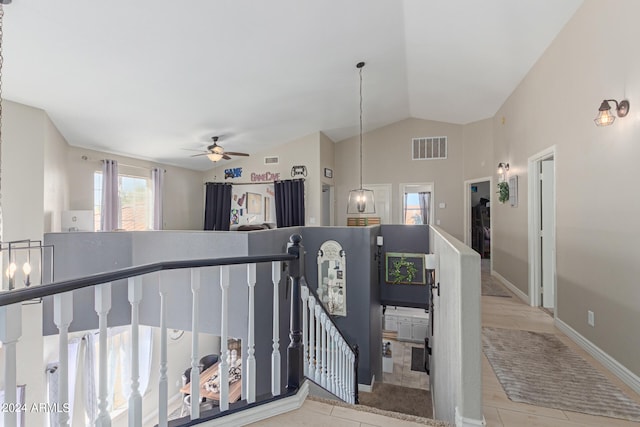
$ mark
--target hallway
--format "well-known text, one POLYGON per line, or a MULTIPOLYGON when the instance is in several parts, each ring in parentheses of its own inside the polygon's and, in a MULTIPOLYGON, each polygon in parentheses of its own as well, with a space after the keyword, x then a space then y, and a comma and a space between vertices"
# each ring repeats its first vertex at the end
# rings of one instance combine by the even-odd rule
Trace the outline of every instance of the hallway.
MULTIPOLYGON (((597 426, 640 426, 640 423, 605 417, 601 417, 549 408, 535 406, 511 401, 506 395, 486 357, 483 352, 483 410, 487 427, 538 426, 562 427, 597 426)), ((640 396, 606 369, 597 361, 554 326, 553 318, 542 309, 526 305, 513 294, 511 298, 486 296, 482 296, 482 325, 485 326, 552 333, 595 368, 601 372, 617 386, 635 400, 640 402, 640 396)), ((488 269, 482 268, 483 279, 487 280, 488 269)))

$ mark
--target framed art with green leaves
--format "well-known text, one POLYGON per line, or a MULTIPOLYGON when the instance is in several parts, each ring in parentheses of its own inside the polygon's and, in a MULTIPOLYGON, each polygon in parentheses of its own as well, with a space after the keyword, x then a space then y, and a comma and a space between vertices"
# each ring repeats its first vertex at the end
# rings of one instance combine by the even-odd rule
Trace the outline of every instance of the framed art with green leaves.
POLYGON ((424 265, 424 254, 416 253, 405 253, 387 252, 385 255, 385 279, 386 283, 393 284, 426 285, 426 279, 424 265))

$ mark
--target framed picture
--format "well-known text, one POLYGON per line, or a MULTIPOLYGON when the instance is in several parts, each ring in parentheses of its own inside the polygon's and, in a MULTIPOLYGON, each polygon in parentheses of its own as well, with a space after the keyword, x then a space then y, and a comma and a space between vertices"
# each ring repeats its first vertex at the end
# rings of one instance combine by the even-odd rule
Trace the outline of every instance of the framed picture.
POLYGON ((509 177, 508 183, 509 191, 509 198, 510 206, 513 207, 517 207, 518 205, 518 176, 516 175, 512 175, 514 176, 509 177))
POLYGON ((332 169, 326 168, 324 168, 324 176, 328 178, 333 178, 333 173, 332 169))
POLYGON ((393 284, 426 285, 426 280, 424 262, 425 258, 423 253, 405 253, 387 252, 385 255, 385 283, 393 284))
POLYGON ((262 195, 257 193, 253 193, 247 192, 247 199, 246 204, 247 214, 262 214, 262 195))

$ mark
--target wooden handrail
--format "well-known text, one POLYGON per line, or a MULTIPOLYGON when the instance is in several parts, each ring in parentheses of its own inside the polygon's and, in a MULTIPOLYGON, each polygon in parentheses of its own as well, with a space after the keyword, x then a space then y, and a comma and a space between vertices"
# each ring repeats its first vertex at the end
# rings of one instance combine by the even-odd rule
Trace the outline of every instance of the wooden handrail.
POLYGON ((109 272, 105 272, 28 288, 23 288, 0 293, 0 307, 75 290, 146 274, 166 270, 185 269, 192 268, 269 262, 276 261, 290 261, 298 258, 298 254, 280 254, 202 259, 195 260, 164 261, 119 269, 109 272))

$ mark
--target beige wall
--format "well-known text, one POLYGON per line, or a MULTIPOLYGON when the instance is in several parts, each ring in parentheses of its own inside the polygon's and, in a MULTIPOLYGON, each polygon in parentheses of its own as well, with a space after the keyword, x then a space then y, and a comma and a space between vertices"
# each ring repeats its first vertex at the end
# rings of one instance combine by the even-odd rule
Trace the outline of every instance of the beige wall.
POLYGON ((511 166, 510 174, 518 174, 520 206, 496 205, 492 212, 494 219, 494 269, 527 293, 527 158, 552 145, 556 145, 557 235, 557 316, 563 321, 635 374, 640 376, 640 335, 634 332, 634 325, 640 325, 640 306, 638 224, 640 198, 635 197, 639 180, 640 136, 640 57, 631 48, 632 41, 640 39, 640 27, 636 22, 640 12, 640 3, 635 0, 608 1, 605 8, 597 0, 586 0, 546 52, 498 112, 493 120, 495 140, 494 153, 495 161, 508 161, 511 166), (630 99, 631 110, 627 118, 619 119, 610 127, 597 128, 593 121, 604 98, 630 99), (587 309, 595 312, 595 328, 587 325, 587 309))
POLYGON ((306 225, 312 225, 319 224, 321 219, 321 184, 320 177, 322 172, 320 166, 320 142, 321 134, 317 132, 280 145, 272 149, 255 154, 248 157, 237 158, 231 162, 220 161, 217 166, 204 174, 204 182, 225 182, 247 183, 251 182, 251 173, 257 173, 262 174, 267 172, 280 173, 280 179, 291 179, 291 168, 295 165, 304 165, 307 169, 307 176, 305 180, 305 201, 306 225), (228 168, 238 168, 242 167, 242 177, 224 180, 224 170, 228 168), (264 158, 268 156, 279 156, 279 165, 264 165, 264 158))
MULTIPOLYGON (((399 223, 402 200, 399 193, 399 184, 434 182, 435 204, 435 221, 440 220, 440 226, 458 239, 462 239, 463 142, 463 126, 446 123, 410 118, 364 134, 363 139, 363 184, 392 184, 392 223, 399 223), (412 160, 412 137, 448 136, 448 158, 444 160, 412 160), (437 206, 444 202, 446 206, 443 210, 437 206)), ((336 206, 337 225, 346 225, 346 206, 349 190, 359 187, 359 136, 339 142, 335 146, 336 206)))
POLYGON ((493 119, 486 119, 465 125, 463 128, 463 164, 464 180, 487 177, 492 176, 497 166, 497 162, 494 162, 493 143, 493 119))
POLYGON ((69 187, 68 180, 68 171, 66 163, 66 154, 69 147, 66 141, 45 113, 44 173, 44 232, 57 232, 61 231, 61 212, 69 209, 68 204, 69 187))
POLYGON ((66 158, 69 184, 69 209, 76 210, 82 210, 93 209, 94 198, 93 177, 94 172, 101 170, 101 159, 116 159, 119 163, 119 172, 139 176, 150 177, 150 170, 154 167, 159 167, 165 169, 163 214, 164 230, 201 230, 203 226, 204 198, 204 192, 202 184, 202 173, 182 168, 90 150, 74 147, 69 147, 66 158))

